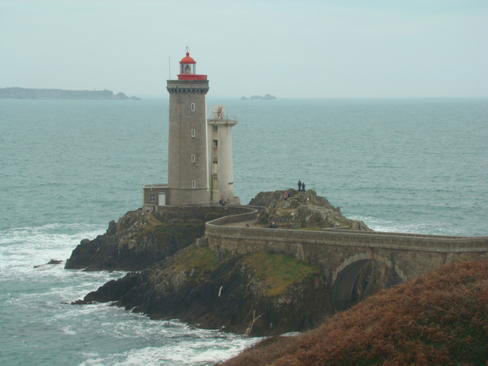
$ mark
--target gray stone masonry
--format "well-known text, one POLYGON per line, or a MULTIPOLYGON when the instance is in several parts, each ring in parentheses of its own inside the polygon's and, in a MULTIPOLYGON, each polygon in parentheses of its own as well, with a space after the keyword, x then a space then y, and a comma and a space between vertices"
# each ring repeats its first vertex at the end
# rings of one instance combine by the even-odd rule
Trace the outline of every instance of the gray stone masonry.
POLYGON ((207 139, 206 114, 206 105, 205 96, 209 89, 208 80, 168 80, 167 89, 170 94, 168 163, 168 173, 169 205, 204 205, 210 203, 207 139))

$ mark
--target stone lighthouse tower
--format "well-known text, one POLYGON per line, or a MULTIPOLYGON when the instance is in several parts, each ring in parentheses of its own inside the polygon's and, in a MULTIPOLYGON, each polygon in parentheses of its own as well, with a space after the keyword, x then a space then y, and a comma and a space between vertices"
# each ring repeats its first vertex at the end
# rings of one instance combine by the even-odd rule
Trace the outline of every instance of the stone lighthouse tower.
POLYGON ((223 106, 218 106, 212 119, 207 121, 206 95, 209 89, 208 75, 196 74, 196 62, 187 50, 186 56, 181 59, 178 80, 167 80, 167 89, 170 95, 169 102, 168 168, 168 184, 155 184, 145 185, 143 191, 143 208, 148 209, 153 209, 158 206, 177 206, 196 205, 201 206, 217 204, 239 204, 239 198, 234 196, 232 149, 232 139, 231 128, 238 122, 226 118, 223 112, 223 106))
POLYGON ((206 104, 205 97, 209 89, 207 75, 196 74, 196 62, 187 51, 185 57, 181 59, 178 80, 167 80, 167 89, 170 95, 169 102, 169 130, 168 163, 168 176, 169 204, 174 205, 184 205, 189 204, 202 205, 209 204, 210 200, 208 161, 206 111, 206 104))

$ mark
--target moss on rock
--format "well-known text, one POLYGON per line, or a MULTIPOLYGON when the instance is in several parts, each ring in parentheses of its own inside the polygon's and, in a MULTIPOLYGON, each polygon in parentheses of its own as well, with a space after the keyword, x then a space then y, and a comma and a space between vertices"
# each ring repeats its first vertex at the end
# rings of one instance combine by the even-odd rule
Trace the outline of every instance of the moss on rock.
POLYGON ((294 258, 280 254, 267 253, 263 252, 259 252, 246 256, 243 261, 247 268, 254 272, 256 276, 261 282, 266 296, 275 296, 284 294, 293 285, 301 282, 311 275, 317 275, 320 271, 318 267, 311 266, 299 261, 294 258))

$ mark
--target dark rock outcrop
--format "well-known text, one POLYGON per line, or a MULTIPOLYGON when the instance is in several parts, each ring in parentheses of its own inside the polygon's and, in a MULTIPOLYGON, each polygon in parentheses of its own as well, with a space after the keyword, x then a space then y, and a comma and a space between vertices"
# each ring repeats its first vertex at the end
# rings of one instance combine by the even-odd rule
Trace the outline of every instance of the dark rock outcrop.
POLYGON ((280 254, 258 253, 242 256, 228 256, 220 257, 207 247, 192 245, 180 251, 174 256, 140 273, 130 273, 121 279, 108 282, 96 291, 89 294, 75 304, 84 304, 113 301, 118 305, 137 312, 142 312, 155 319, 167 319, 176 318, 203 328, 218 328, 240 333, 259 335, 279 334, 287 331, 308 329, 319 324, 332 310, 325 281, 319 269, 280 254))
POLYGON ((66 269, 107 270, 140 270, 173 254, 192 243, 204 234, 205 222, 220 217, 242 212, 241 208, 225 207, 162 207, 153 212, 145 212, 141 209, 128 212, 116 222, 110 222, 106 233, 98 236, 93 240, 84 239, 73 251, 65 266, 66 269))
POLYGON ((52 259, 50 261, 44 264, 38 265, 33 266, 33 268, 39 268, 43 266, 50 265, 57 265, 62 263, 63 262, 62 260, 52 259))
POLYGON ((278 228, 294 228, 298 229, 302 228, 317 229, 335 228, 368 231, 372 231, 361 221, 349 219, 342 215, 340 209, 333 206, 323 197, 317 195, 315 191, 309 190, 302 192, 292 189, 287 190, 268 192, 262 192, 250 201, 250 205, 266 207, 260 213, 258 217, 258 223, 267 226, 278 228))

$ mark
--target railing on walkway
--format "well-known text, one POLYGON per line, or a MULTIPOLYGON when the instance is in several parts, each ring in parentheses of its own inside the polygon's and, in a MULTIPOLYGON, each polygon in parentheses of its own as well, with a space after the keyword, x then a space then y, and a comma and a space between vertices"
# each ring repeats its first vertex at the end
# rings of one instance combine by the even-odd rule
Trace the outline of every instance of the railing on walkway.
POLYGON ((223 239, 241 239, 256 242, 277 242, 303 244, 376 248, 430 252, 458 253, 463 252, 488 252, 488 237, 463 237, 402 233, 372 232, 338 229, 313 230, 285 229, 279 229, 252 227, 234 226, 229 224, 256 220, 260 207, 248 207, 249 212, 235 215, 226 216, 206 223, 206 234, 211 241, 213 237, 223 239))

